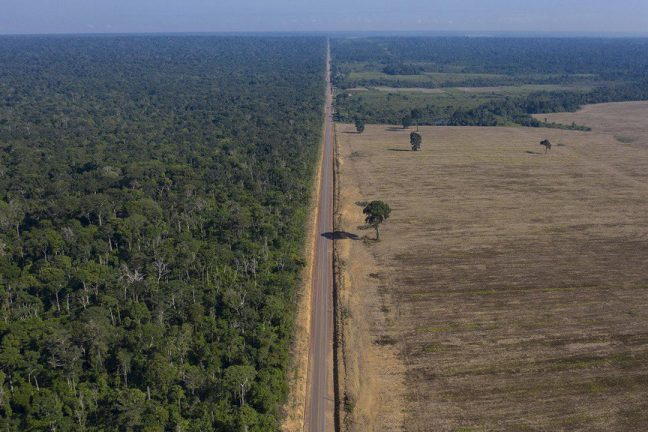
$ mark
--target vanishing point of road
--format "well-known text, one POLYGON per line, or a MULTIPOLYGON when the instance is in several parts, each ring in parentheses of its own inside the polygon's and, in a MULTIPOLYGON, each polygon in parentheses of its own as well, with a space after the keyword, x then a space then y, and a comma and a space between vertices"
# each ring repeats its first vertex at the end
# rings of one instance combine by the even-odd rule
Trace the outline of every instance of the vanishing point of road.
POLYGON ((334 409, 332 376, 333 290, 333 241, 324 234, 333 232, 333 160, 334 156, 332 106, 332 88, 330 76, 330 47, 327 42, 326 77, 326 99, 323 149, 316 230, 314 264, 312 287, 312 307, 310 348, 308 374, 308 388, 305 424, 305 432, 324 432, 333 430, 333 413, 334 409))

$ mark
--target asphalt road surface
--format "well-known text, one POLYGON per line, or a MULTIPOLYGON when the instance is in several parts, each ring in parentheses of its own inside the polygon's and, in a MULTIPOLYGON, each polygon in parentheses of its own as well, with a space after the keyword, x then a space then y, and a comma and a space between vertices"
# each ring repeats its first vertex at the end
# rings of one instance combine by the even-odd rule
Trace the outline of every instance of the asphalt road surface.
POLYGON ((333 248, 332 241, 323 234, 333 232, 333 152, 332 89, 330 79, 330 47, 327 47, 326 93, 325 126, 320 188, 319 195, 317 229, 312 287, 312 298, 311 341, 309 359, 309 383, 305 427, 306 432, 322 432, 333 431, 332 368, 330 358, 332 351, 332 302, 333 271, 332 252, 333 248))

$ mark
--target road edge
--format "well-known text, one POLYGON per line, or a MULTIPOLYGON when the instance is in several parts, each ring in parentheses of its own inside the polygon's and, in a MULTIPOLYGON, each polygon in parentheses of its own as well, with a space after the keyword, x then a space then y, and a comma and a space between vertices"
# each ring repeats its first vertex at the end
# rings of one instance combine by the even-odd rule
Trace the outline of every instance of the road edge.
POLYGON ((326 99, 324 105, 321 138, 319 142, 315 176, 312 183, 311 197, 309 205, 309 215, 305 230, 306 234, 303 255, 306 260, 306 264, 301 273, 301 281, 298 288, 293 345, 291 349, 289 371, 294 370, 288 381, 289 391, 287 400, 282 409, 284 414, 280 429, 284 432, 303 432, 305 426, 307 398, 309 387, 308 378, 311 332, 312 304, 312 284, 316 251, 315 240, 318 234, 317 230, 318 226, 320 191, 325 145, 326 115, 326 99))
MULTIPOLYGON (((334 237, 333 244, 333 364, 334 406, 334 431, 339 432, 343 430, 344 415, 347 399, 345 382, 346 376, 346 366, 344 336, 344 321, 341 311, 342 304, 340 294, 342 287, 342 275, 338 241, 334 237)), ((341 217, 340 198, 340 162, 336 126, 337 122, 333 121, 333 178, 333 232, 339 231, 341 217)))

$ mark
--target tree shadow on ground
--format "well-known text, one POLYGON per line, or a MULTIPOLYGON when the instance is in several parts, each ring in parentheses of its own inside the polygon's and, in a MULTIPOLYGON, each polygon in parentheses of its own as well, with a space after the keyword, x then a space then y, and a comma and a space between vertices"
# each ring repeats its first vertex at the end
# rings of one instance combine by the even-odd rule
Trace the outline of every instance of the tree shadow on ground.
POLYGON ((354 131, 344 131, 341 133, 348 134, 361 134, 360 132, 354 131))
POLYGON ((544 154, 540 152, 528 151, 527 149, 526 153, 528 154, 535 155, 539 155, 544 154))
POLYGON ((389 148, 388 151, 399 152, 411 152, 411 150, 409 149, 403 149, 389 148))
POLYGON ((343 231, 336 231, 332 232, 327 232, 322 234, 322 236, 330 240, 343 240, 347 239, 352 240, 360 240, 359 236, 355 234, 343 231))

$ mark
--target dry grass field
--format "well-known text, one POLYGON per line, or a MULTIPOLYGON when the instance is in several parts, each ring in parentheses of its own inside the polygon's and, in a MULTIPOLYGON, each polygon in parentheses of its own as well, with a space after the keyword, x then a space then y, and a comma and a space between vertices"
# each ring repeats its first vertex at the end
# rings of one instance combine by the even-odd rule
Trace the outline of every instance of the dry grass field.
POLYGON ((338 241, 343 273, 341 295, 344 330, 348 430, 467 431, 648 431, 648 115, 648 103, 627 103, 588 107, 580 113, 545 116, 551 120, 589 125, 593 132, 524 128, 422 127, 422 152, 409 152, 409 131, 371 124, 363 134, 355 134, 351 125, 338 125, 340 175, 339 228, 359 238, 338 241), (372 242, 373 231, 360 229, 363 214, 357 202, 379 198, 390 204, 394 212, 382 231, 382 242, 372 242), (546 156, 539 142, 546 137, 555 145, 546 156))
POLYGON ((589 126, 595 131, 610 134, 623 144, 634 144, 640 146, 648 146, 648 102, 627 102, 625 103, 617 103, 599 104, 586 106, 577 113, 563 113, 536 115, 535 117, 541 120, 545 118, 550 122, 569 124, 573 122, 589 126))
POLYGON ((440 94, 465 93, 484 93, 503 94, 518 95, 541 91, 560 91, 591 90, 592 86, 582 85, 525 84, 527 85, 494 86, 478 87, 460 87, 428 88, 406 87, 399 88, 395 87, 381 86, 371 87, 377 90, 384 92, 397 93, 417 93, 440 94))

